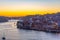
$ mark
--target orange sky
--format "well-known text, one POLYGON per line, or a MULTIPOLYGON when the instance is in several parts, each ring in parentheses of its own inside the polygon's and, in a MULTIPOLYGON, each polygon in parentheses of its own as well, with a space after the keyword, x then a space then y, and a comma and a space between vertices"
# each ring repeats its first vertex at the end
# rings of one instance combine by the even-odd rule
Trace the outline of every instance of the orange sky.
POLYGON ((60 1, 58 0, 36 0, 34 1, 35 0, 28 1, 30 0, 26 1, 22 0, 24 1, 20 0, 21 1, 15 0, 16 1, 12 0, 13 1, 8 0, 4 0, 2 1, 0 0, 0 12, 0 16, 22 16, 31 15, 40 14, 53 13, 60 12, 60 1))
POLYGON ((59 12, 54 10, 44 11, 39 11, 35 10, 37 11, 2 11, 0 12, 0 16, 21 16, 32 15, 39 14, 44 15, 42 14, 50 13, 59 12))

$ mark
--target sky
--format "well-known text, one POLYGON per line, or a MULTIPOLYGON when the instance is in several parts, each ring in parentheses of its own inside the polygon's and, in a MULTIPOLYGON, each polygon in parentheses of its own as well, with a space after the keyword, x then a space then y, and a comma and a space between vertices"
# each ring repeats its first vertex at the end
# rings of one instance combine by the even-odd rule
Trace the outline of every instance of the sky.
POLYGON ((0 16, 22 16, 31 15, 40 14, 53 13, 60 12, 60 0, 0 0, 0 16))

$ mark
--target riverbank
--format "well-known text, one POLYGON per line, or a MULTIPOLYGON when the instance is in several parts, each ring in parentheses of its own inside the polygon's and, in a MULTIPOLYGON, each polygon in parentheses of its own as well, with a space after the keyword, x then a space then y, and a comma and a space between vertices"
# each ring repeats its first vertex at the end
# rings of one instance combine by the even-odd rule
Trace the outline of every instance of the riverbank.
POLYGON ((51 14, 41 15, 36 15, 26 16, 22 18, 20 18, 20 19, 17 23, 17 28, 22 29, 35 30, 42 31, 55 32, 57 33, 60 32, 60 12, 59 12, 55 14, 51 14))

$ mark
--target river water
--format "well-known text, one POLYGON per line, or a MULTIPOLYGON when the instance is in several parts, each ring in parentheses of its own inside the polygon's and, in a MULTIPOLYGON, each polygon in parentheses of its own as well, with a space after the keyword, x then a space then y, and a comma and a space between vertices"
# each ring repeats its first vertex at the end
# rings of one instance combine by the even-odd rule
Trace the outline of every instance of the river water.
POLYGON ((17 23, 15 21, 13 22, 0 23, 0 40, 2 40, 2 37, 5 36, 6 38, 6 40, 60 40, 60 33, 55 33, 57 34, 44 32, 39 31, 27 30, 19 29, 15 28, 17 27, 15 23, 17 23))

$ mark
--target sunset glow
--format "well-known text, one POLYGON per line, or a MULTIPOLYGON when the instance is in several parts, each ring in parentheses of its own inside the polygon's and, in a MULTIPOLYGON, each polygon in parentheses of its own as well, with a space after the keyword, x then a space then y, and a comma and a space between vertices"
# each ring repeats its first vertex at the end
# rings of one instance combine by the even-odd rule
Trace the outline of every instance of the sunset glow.
POLYGON ((22 16, 31 15, 40 14, 53 13, 60 12, 60 0, 0 0, 0 16, 22 16))

